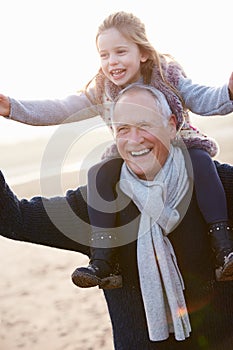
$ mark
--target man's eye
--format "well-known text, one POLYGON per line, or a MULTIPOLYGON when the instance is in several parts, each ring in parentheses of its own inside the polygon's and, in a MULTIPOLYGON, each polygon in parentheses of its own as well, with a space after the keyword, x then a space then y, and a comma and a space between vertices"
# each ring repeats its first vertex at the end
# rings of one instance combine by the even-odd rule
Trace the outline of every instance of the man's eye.
POLYGON ((126 127, 121 127, 117 129, 117 134, 123 134, 127 132, 128 130, 128 128, 126 127))
POLYGON ((147 130, 151 128, 151 126, 150 125, 145 123, 146 124, 141 124, 140 127, 140 129, 147 130))

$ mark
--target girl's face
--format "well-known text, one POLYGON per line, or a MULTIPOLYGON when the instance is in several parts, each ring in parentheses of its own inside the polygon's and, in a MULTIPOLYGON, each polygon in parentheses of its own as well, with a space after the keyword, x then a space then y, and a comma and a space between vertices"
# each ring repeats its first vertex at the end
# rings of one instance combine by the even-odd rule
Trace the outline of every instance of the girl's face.
POLYGON ((146 62, 148 55, 141 53, 139 49, 138 45, 129 40, 125 37, 115 28, 110 28, 100 34, 97 40, 97 47, 100 57, 101 61, 101 65, 103 72, 108 79, 118 86, 124 87, 131 83, 138 81, 141 75, 140 66, 141 62, 146 62))

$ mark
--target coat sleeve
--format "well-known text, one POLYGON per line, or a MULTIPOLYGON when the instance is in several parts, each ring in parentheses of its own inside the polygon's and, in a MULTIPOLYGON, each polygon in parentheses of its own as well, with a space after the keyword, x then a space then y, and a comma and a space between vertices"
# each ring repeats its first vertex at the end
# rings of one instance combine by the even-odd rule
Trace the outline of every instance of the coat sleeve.
POLYGON ((9 187, 5 181, 3 174, 0 171, 0 234, 5 237, 10 239, 48 246, 63 249, 75 251, 89 255, 89 249, 88 245, 90 232, 89 225, 86 202, 86 187, 80 188, 74 191, 70 189, 64 197, 56 197, 48 199, 41 197, 35 197, 30 200, 23 199, 19 200, 9 187))
POLYGON ((178 85, 178 89, 184 101, 186 108, 192 112, 203 116, 220 115, 225 115, 233 112, 233 102, 230 98, 227 84, 221 87, 211 87, 203 86, 198 84, 194 84, 191 79, 180 76, 178 85))

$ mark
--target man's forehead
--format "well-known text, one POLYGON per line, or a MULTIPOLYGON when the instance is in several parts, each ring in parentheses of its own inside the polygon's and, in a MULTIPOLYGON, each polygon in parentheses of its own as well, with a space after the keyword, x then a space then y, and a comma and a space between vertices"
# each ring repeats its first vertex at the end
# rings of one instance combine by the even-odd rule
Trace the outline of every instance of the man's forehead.
POLYGON ((115 111, 118 113, 120 112, 124 113, 124 111, 125 111, 138 114, 141 113, 141 114, 146 113, 153 113, 158 112, 159 109, 155 102, 154 102, 152 106, 148 104, 143 104, 137 103, 120 102, 116 103, 114 110, 115 111))
POLYGON ((137 108, 130 108, 130 106, 127 107, 129 108, 117 108, 115 109, 113 114, 112 121, 114 124, 128 124, 132 125, 146 123, 151 123, 149 124, 157 123, 161 123, 163 119, 161 112, 157 109, 153 109, 140 106, 138 106, 142 108, 135 107, 137 108))

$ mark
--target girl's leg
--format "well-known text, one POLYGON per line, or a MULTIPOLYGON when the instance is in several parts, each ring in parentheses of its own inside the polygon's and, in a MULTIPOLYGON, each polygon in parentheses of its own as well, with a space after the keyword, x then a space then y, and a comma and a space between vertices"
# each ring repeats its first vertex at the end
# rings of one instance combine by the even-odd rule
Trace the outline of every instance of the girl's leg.
POLYGON ((203 150, 199 149, 190 149, 189 152, 191 159, 193 168, 195 187, 195 192, 199 207, 204 218, 207 224, 210 224, 218 222, 227 221, 228 219, 227 206, 225 192, 221 181, 218 175, 217 170, 211 158, 207 152, 203 150))
POLYGON ((115 262, 116 249, 113 247, 116 239, 115 229, 116 223, 116 207, 115 203, 116 195, 115 188, 120 176, 121 166, 123 161, 119 158, 115 158, 94 165, 88 172, 88 185, 87 190, 88 198, 88 212, 92 229, 91 246, 91 259, 88 267, 83 267, 76 269, 72 276, 72 279, 75 284, 81 287, 90 287, 98 285, 103 288, 116 288, 121 286, 121 276, 118 275, 117 266, 115 262))
POLYGON ((191 158, 194 176, 195 190, 197 201, 201 212, 206 222, 209 226, 209 233, 213 250, 216 258, 216 276, 218 280, 233 280, 233 230, 228 220, 227 206, 225 192, 214 163, 208 153, 199 149, 190 149, 189 152, 191 158))

